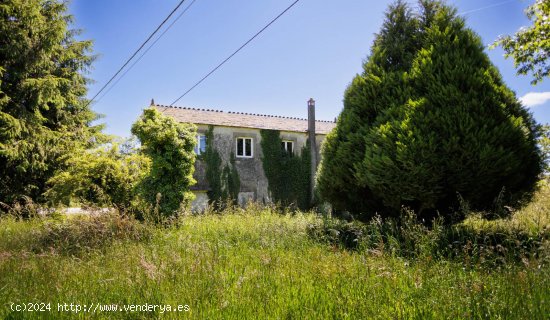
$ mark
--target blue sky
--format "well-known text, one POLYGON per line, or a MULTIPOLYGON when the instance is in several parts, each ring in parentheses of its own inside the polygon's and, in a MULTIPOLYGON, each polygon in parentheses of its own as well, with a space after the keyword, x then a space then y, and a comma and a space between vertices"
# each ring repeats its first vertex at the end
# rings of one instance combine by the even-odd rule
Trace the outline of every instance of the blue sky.
MULTIPOLYGON (((361 72, 362 61, 367 57, 375 33, 379 31, 389 1, 361 0, 301 0, 298 4, 209 78, 178 102, 178 106, 222 109, 220 110, 307 117, 306 102, 311 96, 317 101, 317 119, 333 120, 343 108, 342 100, 344 91, 354 75, 361 72)), ((290 4, 294 0, 264 0, 260 1, 228 0, 196 0, 191 7, 138 63, 105 95, 92 105, 95 111, 106 116, 101 121, 107 125, 106 132, 122 136, 129 136, 131 126, 153 97, 158 104, 170 104, 290 4)), ((75 27, 84 31, 81 37, 94 40, 94 52, 98 56, 89 75, 96 82, 90 86, 89 97, 94 95, 177 4, 180 0, 72 0, 69 12, 75 16, 75 27)), ((447 2, 453 5, 466 17, 467 25, 479 34, 488 46, 501 34, 511 34, 530 23, 522 11, 534 0, 456 0, 447 2)), ((544 123, 550 122, 550 78, 535 86, 530 85, 531 77, 517 76, 511 60, 505 60, 501 48, 487 51, 508 85, 529 107, 538 121, 544 123)), ((178 13, 193 1, 187 0, 178 13)))

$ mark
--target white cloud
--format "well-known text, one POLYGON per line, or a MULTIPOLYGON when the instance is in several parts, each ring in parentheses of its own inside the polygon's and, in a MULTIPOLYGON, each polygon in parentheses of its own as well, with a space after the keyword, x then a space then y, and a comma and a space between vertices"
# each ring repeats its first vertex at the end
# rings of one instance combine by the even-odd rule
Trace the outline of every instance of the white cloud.
POLYGON ((532 107, 543 104, 550 100, 550 92, 529 92, 520 98, 520 100, 524 105, 528 107, 532 107))

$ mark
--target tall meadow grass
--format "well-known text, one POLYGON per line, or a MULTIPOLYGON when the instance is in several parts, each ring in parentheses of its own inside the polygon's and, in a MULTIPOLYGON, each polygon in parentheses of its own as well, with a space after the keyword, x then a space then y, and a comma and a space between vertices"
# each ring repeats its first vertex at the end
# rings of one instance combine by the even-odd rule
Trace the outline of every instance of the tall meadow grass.
MULTIPOLYGON (((546 259, 550 250, 545 233, 549 226, 536 224, 549 217, 513 217, 510 221, 488 222, 475 217, 452 230, 436 223, 431 229, 416 223, 413 216, 398 222, 375 220, 368 224, 347 223, 322 218, 312 213, 281 213, 276 209, 251 206, 246 209, 230 207, 222 214, 209 213, 196 216, 184 216, 167 225, 157 226, 114 215, 65 219, 40 219, 22 220, 7 218, 0 219, 0 318, 17 319, 147 319, 151 318, 172 319, 295 319, 443 319, 499 318, 508 319, 546 319, 550 313, 550 268, 546 259), (85 312, 58 311, 58 303, 89 305, 99 304, 136 305, 188 305, 189 311, 173 312, 107 311, 85 312), (48 312, 12 312, 12 303, 49 302, 52 310, 48 312), (494 235, 503 232, 512 245, 494 235), (529 247, 529 236, 538 244, 529 247)), ((536 214, 538 209, 535 205, 522 214, 536 214)))

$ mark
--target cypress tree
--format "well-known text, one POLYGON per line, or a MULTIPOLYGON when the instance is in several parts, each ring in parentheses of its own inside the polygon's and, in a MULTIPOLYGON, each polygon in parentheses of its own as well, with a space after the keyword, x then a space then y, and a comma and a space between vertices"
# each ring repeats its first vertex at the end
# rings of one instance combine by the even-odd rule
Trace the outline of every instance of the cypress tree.
MULTIPOLYGON (((355 117, 355 126, 363 139, 364 147, 348 166, 348 179, 364 191, 355 196, 379 201, 364 209, 368 217, 374 212, 390 215, 397 215, 403 205, 416 210, 420 217, 430 218, 438 212, 445 215, 456 210, 461 198, 477 211, 491 209, 496 198, 503 205, 518 206, 518 200, 528 198, 532 193, 541 170, 541 155, 536 143, 538 128, 532 117, 520 103, 513 92, 504 84, 498 72, 487 56, 479 36, 465 26, 464 20, 456 15, 456 10, 436 1, 421 1, 422 12, 415 18, 419 25, 416 35, 416 43, 410 64, 393 73, 399 81, 384 79, 380 82, 397 87, 388 91, 381 86, 375 90, 379 96, 363 94, 364 105, 380 106, 374 117, 355 117)), ((349 131, 343 133, 343 140, 351 136, 349 131)), ((371 57, 368 62, 383 65, 371 57)))
POLYGON ((415 17, 404 1, 398 1, 386 11, 386 19, 379 34, 376 35, 370 56, 363 65, 363 73, 356 75, 344 94, 344 109, 338 118, 336 127, 327 137, 323 144, 322 157, 317 176, 317 187, 322 198, 329 201, 336 210, 346 210, 356 213, 374 212, 382 207, 382 203, 367 185, 359 185, 355 175, 355 164, 361 162, 367 147, 364 138, 368 129, 384 111, 393 104, 398 104, 406 99, 406 95, 402 90, 403 72, 409 68, 418 46, 420 21, 415 17))

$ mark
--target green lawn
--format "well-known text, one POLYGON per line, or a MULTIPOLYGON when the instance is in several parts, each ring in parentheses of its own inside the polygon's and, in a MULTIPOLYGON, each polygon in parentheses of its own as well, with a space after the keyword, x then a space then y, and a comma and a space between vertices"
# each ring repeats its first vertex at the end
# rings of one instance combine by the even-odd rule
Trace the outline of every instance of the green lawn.
POLYGON ((235 211, 227 214, 184 217, 179 224, 166 228, 149 226, 119 218, 74 218, 66 221, 46 220, 18 221, 12 218, 0 219, 0 317, 9 319, 46 318, 57 319, 90 318, 141 319, 149 318, 246 319, 328 319, 474 319, 548 319, 550 312, 550 267, 545 259, 538 257, 526 257, 518 262, 501 263, 490 268, 466 262, 464 258, 447 259, 426 254, 411 259, 380 249, 346 250, 336 245, 314 239, 308 233, 309 226, 322 224, 321 219, 311 214, 283 215, 268 210, 251 209, 245 212, 235 211), (109 311, 84 312, 58 311, 58 304, 87 306, 99 304, 138 305, 187 305, 190 311, 172 312, 109 311), (11 311, 12 303, 49 303, 51 312, 11 311))

